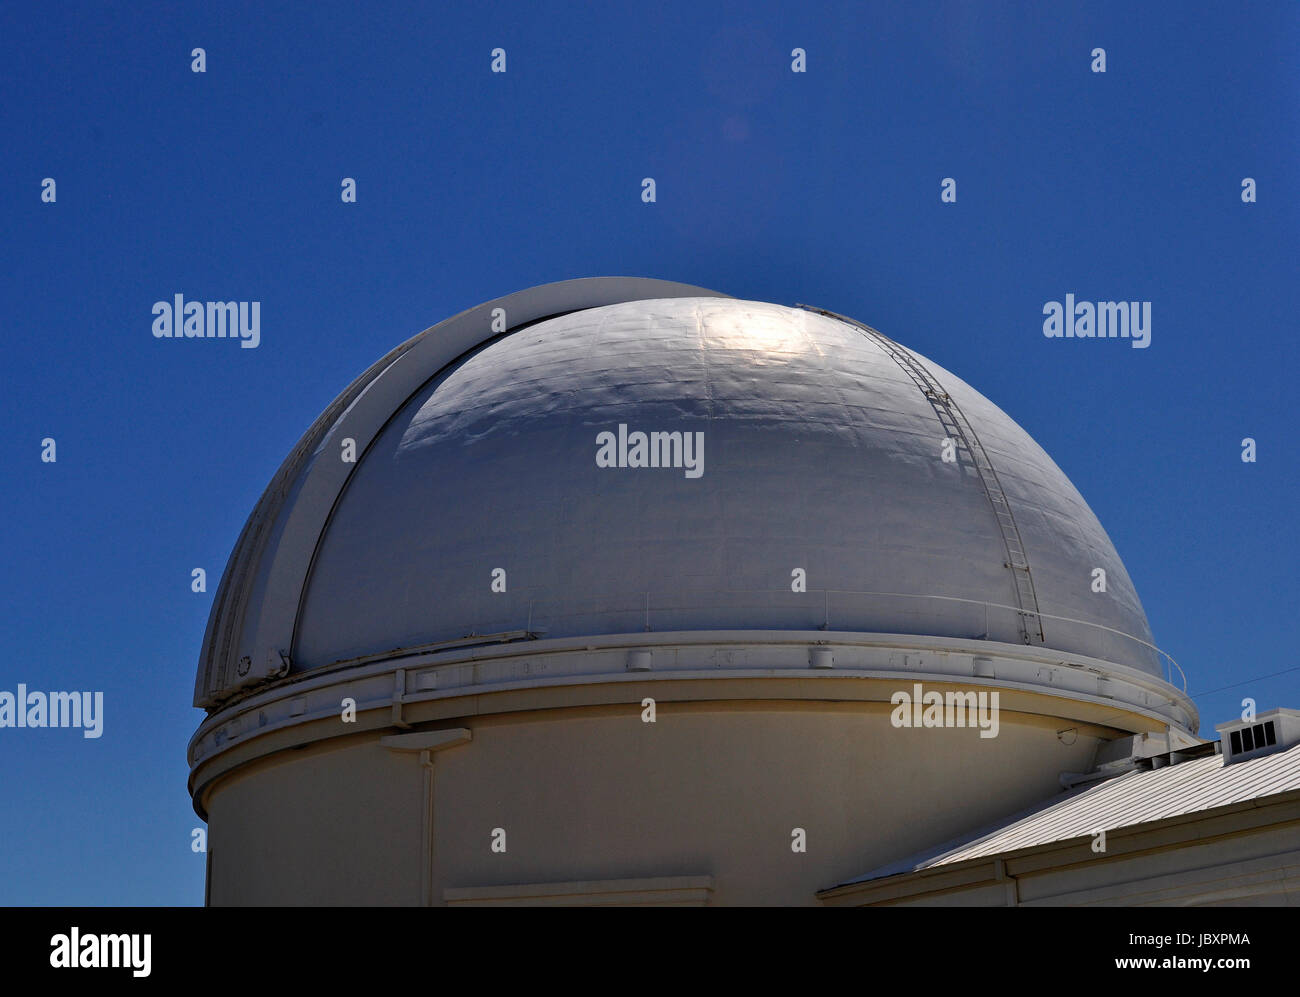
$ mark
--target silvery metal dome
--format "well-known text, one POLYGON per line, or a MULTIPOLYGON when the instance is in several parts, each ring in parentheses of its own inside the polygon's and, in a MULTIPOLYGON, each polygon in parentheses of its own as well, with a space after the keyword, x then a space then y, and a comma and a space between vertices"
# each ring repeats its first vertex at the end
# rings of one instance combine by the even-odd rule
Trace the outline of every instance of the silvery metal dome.
POLYGON ((733 299, 681 285, 610 278, 547 286, 472 310, 404 344, 366 373, 318 420, 267 491, 230 562, 210 622, 195 702, 210 706, 243 683, 455 642, 690 630, 824 630, 924 635, 1032 644, 1162 674, 1138 595, 1105 531, 1070 480, 1018 424, 957 376, 857 323, 804 308, 733 299), (704 459, 697 477, 678 467, 601 467, 597 460, 599 434, 702 433, 704 459), (493 307, 505 304, 508 332, 492 332, 493 307), (1106 571, 1106 592, 1091 590, 1097 568, 1106 571), (355 464, 341 458, 346 439, 356 448, 355 464))

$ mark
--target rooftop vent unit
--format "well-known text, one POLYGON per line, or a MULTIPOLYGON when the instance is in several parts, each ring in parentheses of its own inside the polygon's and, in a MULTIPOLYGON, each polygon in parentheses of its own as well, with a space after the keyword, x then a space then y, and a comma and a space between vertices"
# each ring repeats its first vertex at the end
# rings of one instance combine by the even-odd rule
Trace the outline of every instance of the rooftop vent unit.
POLYGON ((1300 742, 1300 711, 1280 708, 1260 714, 1251 720, 1237 720, 1215 726, 1221 737, 1224 764, 1228 765, 1286 749, 1300 742))

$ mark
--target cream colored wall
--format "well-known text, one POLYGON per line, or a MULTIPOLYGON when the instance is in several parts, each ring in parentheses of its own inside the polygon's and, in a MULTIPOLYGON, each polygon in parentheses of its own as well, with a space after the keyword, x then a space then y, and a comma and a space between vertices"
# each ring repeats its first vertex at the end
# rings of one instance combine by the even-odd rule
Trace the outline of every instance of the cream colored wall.
POLYGON ((1263 829, 1250 828, 1244 819, 1226 818, 1215 836, 1187 845, 1150 851, 1111 863, 1061 869, 1035 876, 1020 886, 1021 904, 1074 905, 1283 906, 1300 904, 1300 828, 1295 823, 1263 829))
MULTIPOLYGON (((1002 712, 1000 736, 982 740, 973 729, 894 729, 883 704, 733 703, 659 706, 656 724, 642 724, 639 707, 599 707, 472 718, 451 725, 471 728, 472 741, 434 753, 434 903, 442 903, 444 889, 677 876, 712 876, 714 904, 816 904, 815 892, 1009 814, 1059 791, 1058 773, 1088 769, 1097 741, 1095 737, 1058 737, 1059 720, 1002 712), (791 852, 791 829, 807 829, 807 854, 791 852), (506 829, 506 853, 490 851, 492 830, 506 829)), ((212 862, 212 904, 419 904, 424 773, 418 753, 390 751, 373 734, 273 756, 218 782, 207 798, 212 862)))
POLYGON ((284 752, 223 782, 209 799, 209 842, 211 865, 209 903, 216 906, 274 904, 313 905, 407 905, 419 903, 420 817, 423 778, 416 764, 380 748, 376 738, 352 739, 337 747, 284 752))

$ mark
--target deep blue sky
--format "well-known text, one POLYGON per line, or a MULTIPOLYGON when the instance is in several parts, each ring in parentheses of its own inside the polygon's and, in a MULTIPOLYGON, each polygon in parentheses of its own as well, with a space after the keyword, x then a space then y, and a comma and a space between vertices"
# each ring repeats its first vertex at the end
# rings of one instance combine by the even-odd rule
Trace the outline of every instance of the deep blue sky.
POLYGON ((957 373, 1015 417, 1064 468, 1107 527, 1141 594, 1158 643, 1183 663, 1209 735, 1250 694, 1264 707, 1300 705, 1295 442, 1300 82, 1300 4, 1104 3, 1066 14, 1055 4, 703 3, 462 5, 273 5, 6 5, 0 16, 1 315, 4 356, 0 687, 105 691, 105 736, 94 742, 71 730, 0 730, 0 904, 201 903, 203 859, 191 852, 185 745, 202 715, 190 706, 197 655, 216 582, 245 517, 300 433, 352 378, 399 341, 475 303, 538 283, 607 273, 664 277, 766 301, 811 303, 864 320, 957 373), (262 301, 262 345, 153 339, 151 305, 174 295, 262 301), (1081 298, 1153 301, 1153 345, 1044 339, 1041 307, 1071 291, 1081 298), (489 50, 507 49, 508 73, 489 73, 489 50), (58 464, 40 463, 40 440, 57 438, 58 464), (191 568, 209 571, 208 594, 190 592, 191 568), (339 202, 343 176, 357 178, 358 203, 339 202), (1258 439, 1258 464, 1240 461, 1242 437, 1258 439), (940 204, 939 184, 957 178, 958 203, 940 204), (640 202, 642 177, 657 179, 658 203, 640 202), (40 203, 41 178, 57 179, 57 203, 40 203), (808 50, 808 73, 789 71, 794 46, 808 50), (1242 204, 1240 181, 1256 178, 1259 203, 1242 204), (1107 49, 1107 73, 1089 71, 1093 47, 1107 49), (189 71, 194 46, 207 49, 207 73, 189 71))

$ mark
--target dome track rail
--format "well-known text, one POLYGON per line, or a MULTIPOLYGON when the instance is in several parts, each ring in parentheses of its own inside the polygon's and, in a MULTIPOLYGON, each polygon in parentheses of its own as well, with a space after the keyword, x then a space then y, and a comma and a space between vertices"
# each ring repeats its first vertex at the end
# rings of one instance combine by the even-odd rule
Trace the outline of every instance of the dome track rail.
POLYGON ((799 308, 834 319, 856 328, 873 341, 910 377, 932 406, 947 436, 966 452, 966 459, 975 468, 998 525, 1006 555, 1005 567, 1010 570, 1019 608, 1020 633, 1024 644, 1045 644, 1042 620, 1027 554, 1009 502, 995 469, 976 432, 956 402, 911 352, 880 332, 844 315, 804 304, 796 304, 799 308))

